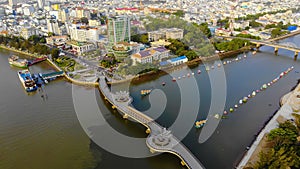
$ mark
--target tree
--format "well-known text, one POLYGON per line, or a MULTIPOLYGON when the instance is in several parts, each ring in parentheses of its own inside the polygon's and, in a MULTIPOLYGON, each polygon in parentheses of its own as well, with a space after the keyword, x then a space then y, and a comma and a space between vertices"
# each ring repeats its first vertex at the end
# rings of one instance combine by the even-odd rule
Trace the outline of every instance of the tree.
POLYGON ((261 27, 263 25, 259 23, 254 20, 253 20, 249 22, 249 25, 252 27, 261 27))
POLYGON ((51 51, 51 55, 53 60, 57 59, 59 56, 60 51, 59 50, 58 48, 53 48, 51 51))
POLYGON ((48 32, 48 37, 54 36, 54 33, 52 32, 48 32))
POLYGON ((83 17, 79 20, 81 20, 81 22, 86 24, 87 26, 89 22, 88 19, 89 18, 83 17))
POLYGON ((174 14, 173 12, 174 15, 179 17, 183 17, 185 13, 184 12, 183 10, 177 10, 174 14))

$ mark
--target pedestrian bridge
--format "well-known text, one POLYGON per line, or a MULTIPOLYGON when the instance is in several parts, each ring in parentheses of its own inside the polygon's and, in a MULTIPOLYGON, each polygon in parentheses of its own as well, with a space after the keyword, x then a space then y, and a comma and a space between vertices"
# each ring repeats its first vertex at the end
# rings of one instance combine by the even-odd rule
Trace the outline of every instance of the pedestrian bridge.
POLYGON ((132 102, 132 99, 127 92, 122 92, 112 93, 110 89, 107 84, 106 76, 100 76, 99 81, 99 88, 105 99, 106 100, 111 103, 113 109, 117 109, 122 114, 124 119, 130 118, 138 122, 143 125, 147 128, 146 133, 149 134, 146 140, 146 144, 149 148, 152 153, 159 152, 165 152, 174 154, 179 157, 182 161, 180 163, 190 169, 200 169, 204 168, 195 156, 171 133, 171 131, 161 126, 157 123, 151 118, 139 111, 128 105, 132 102))

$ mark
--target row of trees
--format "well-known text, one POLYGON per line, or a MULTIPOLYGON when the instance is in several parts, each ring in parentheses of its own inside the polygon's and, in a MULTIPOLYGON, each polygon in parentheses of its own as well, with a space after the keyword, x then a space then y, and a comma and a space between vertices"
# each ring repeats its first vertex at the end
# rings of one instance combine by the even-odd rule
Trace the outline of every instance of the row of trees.
POLYGON ((299 141, 296 139, 299 137, 300 127, 300 115, 294 114, 295 120, 296 125, 289 121, 280 124, 278 128, 272 130, 267 136, 267 150, 260 152, 259 159, 253 166, 249 167, 253 169, 278 168, 300 168, 300 150, 299 141))
POLYGON ((199 25, 195 23, 189 23, 175 16, 171 16, 168 20, 166 20, 155 18, 147 18, 151 21, 150 22, 149 24, 145 25, 146 30, 148 31, 152 31, 157 30, 161 28, 173 28, 171 27, 179 28, 184 30, 184 36, 182 40, 183 43, 193 49, 194 52, 190 52, 183 55, 190 56, 192 56, 190 58, 196 57, 194 53, 195 53, 199 56, 210 56, 214 51, 213 47, 210 43, 208 39, 212 36, 209 28, 207 23, 203 23, 199 25))
POLYGON ((276 24, 269 24, 265 26, 265 29, 276 28, 278 28, 287 30, 289 26, 296 26, 298 25, 294 25, 289 23, 285 25, 284 25, 282 21, 276 24))
POLYGON ((136 65, 130 65, 132 66, 127 65, 123 65, 118 68, 117 73, 121 75, 136 75, 144 73, 151 71, 157 71, 159 70, 157 65, 156 65, 149 63, 142 64, 140 63, 136 63, 136 65))
POLYGON ((262 39, 258 36, 254 36, 250 34, 237 34, 236 37, 246 38, 259 40, 262 39))
POLYGON ((244 40, 236 38, 230 41, 222 42, 218 42, 214 43, 215 48, 220 51, 226 51, 224 52, 235 50, 237 50, 245 46, 249 46, 251 44, 248 40, 244 40))
POLYGON ((27 39, 27 40, 21 37, 11 36, 0 36, 0 44, 6 45, 7 46, 12 47, 19 50, 26 51, 33 54, 36 53, 42 55, 46 55, 51 54, 53 59, 57 59, 59 56, 60 51, 58 50, 60 49, 56 48, 51 49, 47 46, 42 43, 45 43, 45 39, 46 38, 35 35, 32 36, 27 39))
POLYGON ((281 36, 289 33, 288 32, 288 31, 283 30, 280 28, 276 28, 271 31, 271 37, 273 38, 277 38, 275 37, 281 36))
POLYGON ((190 47, 186 45, 182 42, 176 39, 170 39, 168 40, 171 44, 165 47, 168 49, 173 53, 176 55, 180 56, 184 55, 189 59, 187 60, 192 60, 198 57, 196 53, 189 48, 190 47))
POLYGON ((23 38, 19 37, 11 36, 5 37, 7 36, 0 36, 0 43, 6 45, 7 45, 16 49, 20 49, 24 51, 26 51, 26 50, 31 53, 37 53, 43 55, 50 54, 50 50, 47 46, 40 43, 42 41, 44 41, 43 38, 39 38, 38 36, 34 35, 27 40, 23 38))

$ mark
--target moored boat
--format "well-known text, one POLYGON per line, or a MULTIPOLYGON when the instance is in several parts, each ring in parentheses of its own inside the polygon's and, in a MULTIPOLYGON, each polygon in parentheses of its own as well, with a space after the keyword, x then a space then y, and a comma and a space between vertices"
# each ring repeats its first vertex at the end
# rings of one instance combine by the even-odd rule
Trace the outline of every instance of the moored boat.
POLYGON ((12 55, 12 56, 8 58, 9 64, 20 68, 27 68, 28 66, 28 61, 25 59, 19 59, 19 57, 15 55, 12 55))
POLYGON ((204 126, 207 121, 208 120, 199 120, 201 121, 196 121, 195 126, 196 128, 200 128, 204 126))
POLYGON ((31 92, 36 91, 38 87, 37 86, 29 71, 30 70, 25 69, 27 70, 24 70, 18 71, 18 75, 21 82, 21 83, 27 92, 31 92))
POLYGON ((28 66, 30 66, 37 63, 44 61, 49 57, 45 56, 43 57, 37 58, 33 60, 29 61, 28 62, 28 66))
POLYGON ((140 93, 142 96, 145 96, 151 93, 152 90, 150 88, 149 90, 145 89, 146 90, 141 90, 140 93))

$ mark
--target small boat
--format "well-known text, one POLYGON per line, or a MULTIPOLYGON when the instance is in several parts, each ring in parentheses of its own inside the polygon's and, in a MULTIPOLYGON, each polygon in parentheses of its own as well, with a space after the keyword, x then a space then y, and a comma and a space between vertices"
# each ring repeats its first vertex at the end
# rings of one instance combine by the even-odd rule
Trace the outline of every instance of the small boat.
POLYGON ((262 87, 262 89, 267 89, 267 85, 265 83, 262 87))
POLYGON ((225 110, 223 114, 226 115, 229 113, 226 111, 225 110))
POLYGON ((174 83, 176 80, 175 76, 172 80, 174 83))
POLYGON ((182 79, 180 78, 182 77, 178 77, 178 80, 182 79))
POLYGON ((28 61, 25 59, 19 59, 19 57, 15 55, 12 55, 12 56, 8 58, 9 64, 20 68, 27 68, 28 66, 28 61))
POLYGON ((220 118, 224 119, 228 119, 228 116, 222 115, 222 117, 220 118))
POLYGON ((221 64, 220 63, 216 66, 221 67, 221 64))
POLYGON ((207 120, 206 118, 206 120, 202 120, 198 121, 195 122, 195 128, 200 128, 204 126, 206 124, 207 120))
POLYGON ((211 66, 211 69, 214 69, 214 66, 211 66))
POLYGON ((243 103, 246 103, 248 100, 248 98, 246 97, 243 98, 243 103))
POLYGON ((233 107, 238 108, 238 105, 237 104, 233 107))
POLYGON ((244 52, 244 58, 248 57, 247 56, 244 52))
POLYGON ((232 112, 235 110, 232 108, 230 108, 229 111, 232 112))
POLYGON ((185 78, 185 75, 183 75, 183 78, 185 78))
POLYGON ((194 75, 194 73, 191 74, 194 75))
POLYGON ((150 88, 149 90, 145 89, 146 90, 141 90, 140 93, 142 96, 145 96, 151 93, 152 90, 150 88))
POLYGON ((31 92, 36 91, 38 87, 37 86, 28 69, 24 70, 18 71, 18 75, 21 82, 23 86, 26 91, 27 92, 31 92))
POLYGON ((201 72, 201 70, 198 70, 198 74, 202 73, 201 72))
POLYGON ((162 85, 165 86, 167 84, 164 82, 162 82, 162 85))
POLYGON ((209 71, 211 69, 208 67, 206 67, 206 71, 209 71))
POLYGON ((188 72, 187 77, 190 77, 190 73, 189 74, 188 72))
POLYGON ((220 115, 219 114, 215 114, 214 117, 214 118, 219 119, 220 117, 220 115))
POLYGON ((256 92, 254 90, 252 93, 252 97, 256 96, 256 92))
POLYGON ((261 90, 256 90, 256 93, 259 93, 260 91, 261 90))
POLYGON ((223 64, 224 65, 228 64, 224 61, 223 64))
POLYGON ((253 51, 252 53, 254 56, 257 52, 258 51, 253 51))
POLYGON ((243 100, 239 100, 239 104, 243 104, 243 100))

